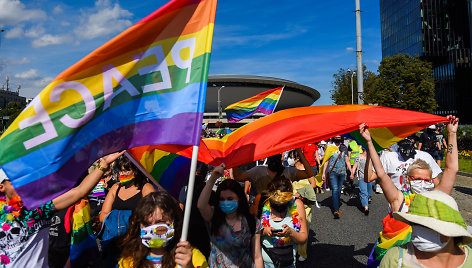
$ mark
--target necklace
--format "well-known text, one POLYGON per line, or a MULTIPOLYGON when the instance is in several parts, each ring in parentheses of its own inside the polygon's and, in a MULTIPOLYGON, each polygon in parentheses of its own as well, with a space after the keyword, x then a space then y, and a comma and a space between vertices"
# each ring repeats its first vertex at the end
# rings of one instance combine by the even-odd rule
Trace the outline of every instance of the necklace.
MULTIPOLYGON (((288 213, 292 216, 293 229, 297 232, 301 231, 300 230, 301 225, 297 218, 298 214, 297 210, 297 206, 294 199, 293 198, 290 202, 289 200, 288 209, 288 213)), ((262 223, 264 227, 270 227, 270 221, 269 223, 270 215, 270 201, 266 201, 266 202, 263 207, 262 212, 262 223)), ((281 237, 283 238, 272 237, 272 243, 275 247, 279 247, 283 246, 291 241, 290 237, 281 237)))
POLYGON ((23 205, 21 200, 19 196, 15 196, 7 202, 6 203, 6 199, 0 199, 0 222, 3 223, 8 223, 6 224, 13 222, 20 214, 21 209, 23 205))

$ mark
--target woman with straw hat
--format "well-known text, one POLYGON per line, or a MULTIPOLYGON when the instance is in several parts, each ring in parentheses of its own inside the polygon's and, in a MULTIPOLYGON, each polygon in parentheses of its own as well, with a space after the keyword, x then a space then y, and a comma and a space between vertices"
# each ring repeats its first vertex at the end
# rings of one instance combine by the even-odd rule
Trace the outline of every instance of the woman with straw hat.
POLYGON ((412 226, 411 241, 404 245, 390 248, 385 255, 380 264, 380 267, 472 267, 472 249, 466 245, 472 243, 472 235, 467 231, 467 227, 458 209, 456 201, 450 196, 441 191, 435 190, 420 194, 416 194, 410 204, 408 213, 402 212, 396 212, 392 214, 394 218, 412 226))

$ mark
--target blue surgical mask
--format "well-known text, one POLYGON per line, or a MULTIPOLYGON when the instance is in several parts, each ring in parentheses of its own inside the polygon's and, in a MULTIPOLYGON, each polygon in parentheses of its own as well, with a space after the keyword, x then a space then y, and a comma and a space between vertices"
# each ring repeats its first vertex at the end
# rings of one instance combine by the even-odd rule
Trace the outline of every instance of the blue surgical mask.
POLYGON ((238 201, 234 200, 227 200, 225 201, 220 201, 219 204, 220 209, 226 214, 229 214, 233 212, 237 209, 238 205, 238 201))

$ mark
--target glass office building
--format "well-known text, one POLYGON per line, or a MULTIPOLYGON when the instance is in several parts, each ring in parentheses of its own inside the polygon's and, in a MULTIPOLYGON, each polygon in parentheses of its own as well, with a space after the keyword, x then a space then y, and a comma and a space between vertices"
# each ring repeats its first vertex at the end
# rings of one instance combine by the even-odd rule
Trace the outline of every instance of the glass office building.
POLYGON ((471 32, 472 26, 472 0, 380 0, 382 49, 382 57, 390 56, 401 53, 417 56, 432 63, 435 82, 435 95, 438 105, 435 113, 441 115, 454 114, 460 117, 462 123, 472 123, 472 74, 471 51, 472 36, 471 32))

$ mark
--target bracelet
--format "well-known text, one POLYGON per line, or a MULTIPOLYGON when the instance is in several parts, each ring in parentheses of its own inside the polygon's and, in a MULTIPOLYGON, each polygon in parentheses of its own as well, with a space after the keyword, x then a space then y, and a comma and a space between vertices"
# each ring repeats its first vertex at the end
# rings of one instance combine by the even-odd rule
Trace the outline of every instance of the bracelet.
POLYGON ((105 167, 101 166, 100 162, 97 167, 99 170, 105 173, 109 168, 110 167, 105 167))

